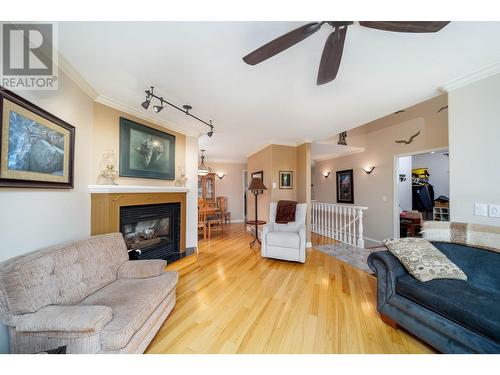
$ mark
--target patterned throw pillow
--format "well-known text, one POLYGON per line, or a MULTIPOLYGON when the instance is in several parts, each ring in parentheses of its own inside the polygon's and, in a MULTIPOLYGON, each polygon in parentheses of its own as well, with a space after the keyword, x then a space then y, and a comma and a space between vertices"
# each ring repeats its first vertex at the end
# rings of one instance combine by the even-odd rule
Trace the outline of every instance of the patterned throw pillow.
POLYGON ((467 280, 467 277, 461 269, 452 262, 434 246, 426 240, 419 238, 403 238, 399 239, 389 239, 382 241, 388 249, 404 266, 410 274, 420 281, 424 282, 435 279, 452 279, 467 280))

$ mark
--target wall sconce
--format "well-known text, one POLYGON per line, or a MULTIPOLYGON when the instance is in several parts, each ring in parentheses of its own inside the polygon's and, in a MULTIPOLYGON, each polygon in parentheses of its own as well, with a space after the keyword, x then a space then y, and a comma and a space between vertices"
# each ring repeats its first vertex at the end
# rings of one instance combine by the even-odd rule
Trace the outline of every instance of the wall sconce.
POLYGON ((369 166, 362 169, 366 172, 364 173, 371 174, 375 168, 375 166, 369 166))
POLYGON ((321 174, 326 178, 328 178, 331 173, 330 171, 326 171, 321 174))
POLYGON ((225 174, 223 173, 217 173, 217 177, 220 179, 223 179, 225 176, 225 174))

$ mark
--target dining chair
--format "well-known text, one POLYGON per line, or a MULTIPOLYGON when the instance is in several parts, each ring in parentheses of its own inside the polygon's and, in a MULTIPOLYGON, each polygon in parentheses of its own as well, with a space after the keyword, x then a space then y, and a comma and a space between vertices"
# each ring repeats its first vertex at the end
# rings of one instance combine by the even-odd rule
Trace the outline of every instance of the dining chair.
POLYGON ((226 196, 220 196, 216 198, 217 204, 217 206, 221 209, 222 219, 224 220, 224 224, 227 224, 227 222, 231 223, 231 213, 227 211, 228 205, 228 201, 226 196))

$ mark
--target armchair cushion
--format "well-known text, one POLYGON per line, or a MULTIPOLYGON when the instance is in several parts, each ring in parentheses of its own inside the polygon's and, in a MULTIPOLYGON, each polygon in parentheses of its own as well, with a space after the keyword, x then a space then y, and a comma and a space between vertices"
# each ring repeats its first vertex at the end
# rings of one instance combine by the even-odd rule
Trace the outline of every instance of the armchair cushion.
POLYGON ((298 232, 269 232, 266 239, 269 246, 274 246, 292 248, 299 248, 300 242, 300 238, 298 232))
POLYGON ((113 317, 112 308, 105 306, 70 306, 50 305, 40 309, 37 312, 23 315, 17 320, 16 327, 16 331, 35 332, 77 332, 90 334, 100 332, 104 325, 110 321, 113 317))
POLYGON ((149 260, 139 260, 127 261, 122 264, 118 270, 118 279, 137 279, 153 277, 158 276, 163 272, 164 268, 167 264, 167 261, 159 259, 153 259, 149 260))

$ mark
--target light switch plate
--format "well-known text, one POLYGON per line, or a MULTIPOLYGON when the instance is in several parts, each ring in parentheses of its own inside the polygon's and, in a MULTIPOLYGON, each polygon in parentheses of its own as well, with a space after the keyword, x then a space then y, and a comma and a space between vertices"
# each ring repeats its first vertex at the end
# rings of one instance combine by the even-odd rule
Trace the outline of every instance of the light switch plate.
POLYGON ((491 217, 500 218, 500 205, 489 205, 489 216, 491 217))
POLYGON ((475 203, 475 216, 488 216, 488 205, 483 203, 475 203))

